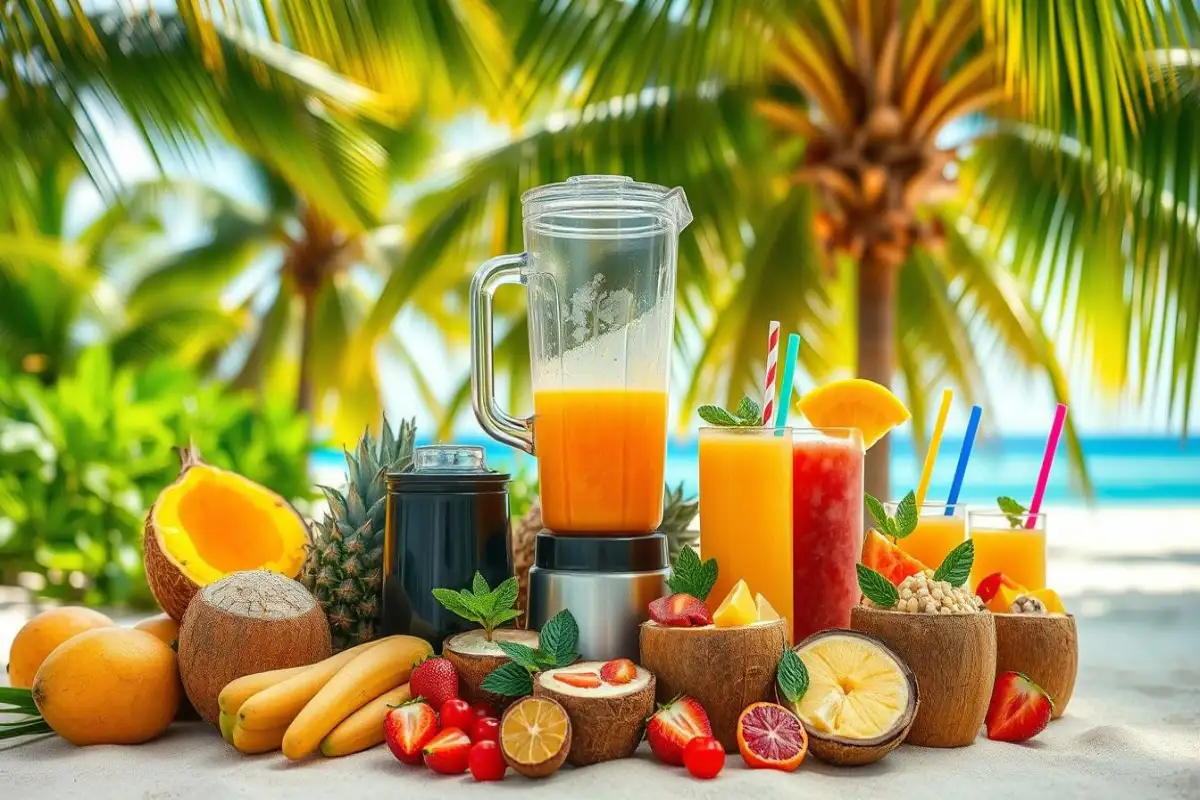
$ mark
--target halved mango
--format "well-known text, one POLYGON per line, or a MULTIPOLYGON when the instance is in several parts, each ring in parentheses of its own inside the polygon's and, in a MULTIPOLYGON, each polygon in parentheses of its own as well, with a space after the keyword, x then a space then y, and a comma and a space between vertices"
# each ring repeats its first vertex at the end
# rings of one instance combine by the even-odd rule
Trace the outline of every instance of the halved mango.
POLYGON ((1045 588, 1027 593, 1031 596, 1039 599, 1046 607, 1047 613, 1056 614, 1066 614, 1065 607, 1061 599, 1055 590, 1049 588, 1045 588))

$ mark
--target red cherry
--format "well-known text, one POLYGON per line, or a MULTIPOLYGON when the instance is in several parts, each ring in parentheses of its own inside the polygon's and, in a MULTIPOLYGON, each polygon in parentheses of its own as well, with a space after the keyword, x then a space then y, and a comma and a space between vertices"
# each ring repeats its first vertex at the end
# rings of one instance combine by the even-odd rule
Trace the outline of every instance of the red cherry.
POLYGON ((475 721, 475 717, 468 703, 460 698, 452 698, 445 701, 442 705, 439 712, 440 723, 442 728, 457 728, 463 731, 470 731, 475 721))
POLYGON ((486 701, 478 701, 469 706, 476 719, 498 716, 491 704, 486 701))
POLYGON ((685 747, 683 754, 684 765, 692 776, 701 779, 710 779, 715 777, 722 771, 725 761, 725 750, 718 740, 712 737, 697 736, 691 739, 685 747))
POLYGON ((499 742, 500 721, 494 717, 485 717, 476 720, 471 730, 471 738, 473 742, 490 741, 499 742))
POLYGON ((498 743, 494 741, 485 740, 476 742, 471 748, 469 755, 469 770, 476 781, 498 781, 503 779, 506 771, 506 764, 498 743))

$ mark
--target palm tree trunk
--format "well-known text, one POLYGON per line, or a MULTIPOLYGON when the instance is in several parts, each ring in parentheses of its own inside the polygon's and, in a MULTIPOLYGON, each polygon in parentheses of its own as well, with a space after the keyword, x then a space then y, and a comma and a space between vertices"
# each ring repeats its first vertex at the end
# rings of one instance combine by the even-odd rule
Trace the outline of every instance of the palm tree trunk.
MULTIPOLYGON (((895 312, 897 281, 897 268, 867 255, 860 264, 858 290, 858 317, 857 372, 860 377, 870 379, 890 388, 895 366, 895 312)), ((885 437, 868 452, 865 468, 865 491, 880 499, 890 499, 889 472, 890 445, 889 437, 885 437)))
POLYGON ((299 376, 297 392, 297 410, 309 416, 311 421, 315 403, 315 388, 313 384, 312 365, 312 352, 314 341, 316 298, 316 291, 310 288, 303 288, 301 292, 302 305, 301 336, 299 359, 299 376))

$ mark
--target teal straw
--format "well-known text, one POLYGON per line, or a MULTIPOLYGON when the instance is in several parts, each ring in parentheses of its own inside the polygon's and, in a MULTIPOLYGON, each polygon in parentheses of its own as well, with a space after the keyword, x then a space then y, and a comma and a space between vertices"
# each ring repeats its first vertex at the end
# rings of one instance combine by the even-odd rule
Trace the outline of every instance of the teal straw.
POLYGON ((795 366, 798 359, 798 352, 801 340, 799 334, 791 333, 788 338, 778 409, 776 416, 776 430, 786 428, 790 410, 795 370, 795 366))
POLYGON ((954 516, 954 507, 957 503, 964 479, 967 465, 980 420, 982 410, 979 405, 974 405, 971 410, 969 419, 952 484, 946 505, 945 516, 954 516))

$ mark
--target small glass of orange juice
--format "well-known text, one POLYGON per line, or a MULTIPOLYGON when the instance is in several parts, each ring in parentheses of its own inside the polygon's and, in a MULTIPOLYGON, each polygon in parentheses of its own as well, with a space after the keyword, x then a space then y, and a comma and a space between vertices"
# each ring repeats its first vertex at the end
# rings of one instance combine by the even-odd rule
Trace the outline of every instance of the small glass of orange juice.
MULTIPOLYGON (((967 508, 965 504, 951 504, 926 502, 918 507, 918 521, 916 529, 908 536, 896 542, 902 550, 935 571, 949 552, 967 539, 967 508)), ((898 507, 896 502, 884 503, 885 512, 894 518, 898 507)))
POLYGON ((1024 514, 1014 518, 1000 511, 972 511, 968 515, 971 540, 976 544, 970 580, 973 589, 983 578, 1000 571, 1017 583, 1031 590, 1046 588, 1046 513, 1024 514), (1027 527, 1030 516, 1034 519, 1033 527, 1027 527))

